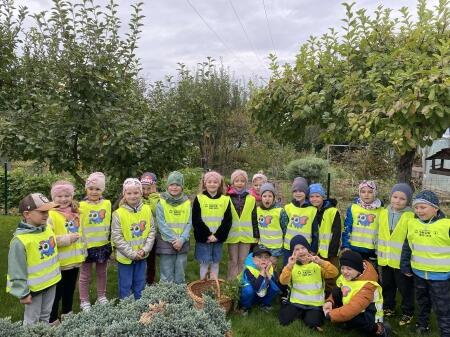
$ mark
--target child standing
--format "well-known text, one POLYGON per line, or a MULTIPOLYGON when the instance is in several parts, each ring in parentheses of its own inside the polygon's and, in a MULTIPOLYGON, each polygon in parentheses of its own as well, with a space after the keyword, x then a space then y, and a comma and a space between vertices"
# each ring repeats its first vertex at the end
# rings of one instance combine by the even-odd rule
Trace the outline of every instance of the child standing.
POLYGON ((187 256, 189 249, 189 234, 192 226, 191 211, 191 203, 187 196, 183 193, 184 181, 183 175, 178 170, 170 173, 167 179, 167 192, 161 193, 161 198, 156 209, 156 216, 159 232, 157 235, 156 248, 156 252, 159 256, 160 266, 160 280, 166 282, 174 282, 178 284, 185 283, 185 271, 187 263, 187 256))
POLYGON ((346 217, 344 223, 344 231, 342 235, 342 249, 350 249, 360 253, 364 260, 369 260, 373 263, 376 263, 376 257, 375 244, 377 239, 379 222, 379 215, 382 209, 382 202, 376 196, 377 189, 375 181, 363 180, 359 186, 359 197, 355 199, 353 204, 347 210, 346 217))
POLYGON ((289 301, 281 305, 279 316, 279 321, 281 325, 288 325, 298 318, 302 319, 305 324, 310 328, 322 331, 321 326, 323 322, 324 315, 322 309, 325 300, 324 287, 324 280, 330 278, 335 278, 338 274, 337 268, 329 262, 311 254, 311 246, 303 235, 295 235, 290 242, 291 248, 291 255, 280 276, 280 283, 284 285, 289 285, 290 291, 289 301))
MULTIPOLYGON (((143 202, 150 206, 155 224, 156 208, 160 198, 160 195, 157 190, 157 178, 155 174, 151 172, 146 172, 141 175, 140 181, 142 185, 143 195, 143 202)), ((155 242, 146 260, 147 262, 147 284, 152 284, 155 282, 156 266, 156 237, 155 242)))
POLYGON ((399 322, 401 326, 411 323, 414 311, 414 293, 410 290, 414 288, 414 281, 412 276, 409 277, 400 272, 400 260, 402 248, 406 238, 407 230, 407 223, 408 219, 414 217, 412 210, 407 206, 411 204, 412 190, 408 184, 401 183, 393 186, 390 196, 390 205, 380 212, 378 237, 377 254, 378 264, 380 271, 380 279, 382 283, 384 304, 383 302, 384 315, 387 317, 394 315, 396 293, 399 289, 402 299, 401 304, 402 316, 399 322))
POLYGON ((401 270, 408 276, 414 275, 417 302, 419 309, 416 332, 421 335, 430 331, 429 321, 432 305, 436 314, 440 331, 442 337, 450 337, 450 331, 450 221, 439 208, 439 200, 435 193, 426 190, 417 194, 412 203, 414 209, 415 217, 407 220, 407 239, 408 245, 403 246, 401 262, 401 270))
POLYGON ((22 199, 19 204, 19 211, 23 217, 17 228, 11 241, 8 257, 7 292, 19 299, 21 304, 25 305, 23 324, 28 325, 40 322, 48 323, 55 295, 56 285, 61 279, 60 267, 57 256, 58 252, 55 237, 50 225, 45 225, 48 217, 48 211, 59 206, 55 203, 51 202, 40 193, 33 193, 22 199))
POLYGON ((53 201, 59 205, 59 208, 49 211, 49 217, 47 221, 51 226, 56 236, 56 241, 58 249, 58 256, 61 269, 62 280, 57 284, 55 298, 50 318, 50 323, 58 324, 59 301, 62 302, 61 318, 72 313, 73 299, 78 277, 79 269, 87 254, 82 224, 80 222, 80 216, 77 205, 73 199, 75 189, 73 184, 67 181, 60 180, 54 183, 51 189, 51 196, 53 201))
POLYGON ((263 184, 267 183, 268 180, 266 176, 261 171, 252 176, 252 186, 249 190, 250 195, 252 195, 256 200, 258 204, 258 206, 261 201, 261 193, 260 189, 263 184))
POLYGON ((210 267, 211 278, 218 278, 219 272, 219 264, 222 257, 222 250, 223 244, 226 240, 232 224, 232 217, 229 197, 224 195, 224 186, 223 177, 217 172, 213 171, 209 171, 202 177, 200 190, 200 194, 194 199, 192 211, 192 223, 194 230, 194 236, 196 241, 195 252, 195 258, 200 264, 200 278, 204 279, 210 267))
POLYGON ((95 263, 97 294, 97 302, 101 304, 107 303, 106 293, 107 271, 107 263, 112 251, 111 245, 109 239, 110 235, 111 215, 111 202, 101 197, 105 189, 105 175, 101 172, 95 172, 90 174, 85 183, 86 197, 80 204, 81 223, 85 235, 87 246, 87 256, 80 269, 79 285, 80 301, 80 308, 84 311, 88 311, 91 306, 89 298, 89 287, 92 268, 95 263))
POLYGON ((235 170, 231 175, 231 185, 228 189, 227 193, 230 197, 231 201, 232 221, 232 225, 227 239, 229 258, 227 279, 234 279, 243 269, 245 260, 248 254, 251 244, 256 242, 259 238, 259 234, 256 207, 256 199, 247 191, 246 186, 248 182, 248 177, 246 172, 242 170, 235 170))
POLYGON ((127 178, 123 184, 123 198, 118 209, 114 212, 112 217, 111 234, 112 241, 116 251, 116 259, 118 263, 118 276, 119 298, 124 299, 133 293, 135 299, 139 299, 145 286, 146 264, 145 260, 153 246, 155 238, 155 228, 150 207, 142 202, 142 186, 139 180, 134 178, 127 178))

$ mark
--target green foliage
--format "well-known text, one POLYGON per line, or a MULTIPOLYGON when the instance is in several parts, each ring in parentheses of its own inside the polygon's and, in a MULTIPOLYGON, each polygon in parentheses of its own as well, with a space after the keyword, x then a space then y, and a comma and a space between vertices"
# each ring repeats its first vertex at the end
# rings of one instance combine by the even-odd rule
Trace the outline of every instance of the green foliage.
POLYGON ((308 156, 303 158, 294 160, 287 165, 285 169, 287 178, 292 179, 299 176, 303 177, 307 179, 309 183, 314 183, 316 182, 325 183, 327 178, 327 174, 329 171, 329 166, 328 161, 314 156, 308 156))

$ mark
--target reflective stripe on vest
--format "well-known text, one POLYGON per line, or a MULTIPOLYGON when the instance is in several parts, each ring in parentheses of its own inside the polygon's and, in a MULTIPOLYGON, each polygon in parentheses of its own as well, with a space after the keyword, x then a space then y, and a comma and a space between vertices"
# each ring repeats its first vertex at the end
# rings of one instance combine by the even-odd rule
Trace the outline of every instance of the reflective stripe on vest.
POLYGON ((231 202, 232 220, 232 224, 226 243, 255 243, 255 238, 253 237, 252 214, 253 210, 256 204, 256 199, 250 195, 246 195, 243 209, 241 215, 239 216, 234 206, 233 202, 231 202))
MULTIPOLYGON (((134 251, 138 251, 142 248, 149 235, 151 228, 153 225, 153 220, 150 206, 144 203, 138 212, 132 212, 124 207, 120 207, 115 212, 120 223, 123 237, 134 251)), ((116 257, 117 261, 123 264, 131 264, 132 260, 125 256, 118 250, 116 250, 116 257)))
POLYGON ((325 210, 323 214, 322 220, 319 229, 319 245, 318 254, 324 258, 328 258, 328 251, 332 236, 332 228, 336 214, 337 214, 337 208, 331 207, 325 210))
POLYGON ((166 225, 172 230, 176 237, 180 237, 189 222, 191 210, 191 204, 189 198, 181 204, 175 206, 170 204, 164 199, 160 199, 160 203, 163 208, 166 225))
POLYGON ((66 235, 72 233, 77 233, 80 235, 79 239, 75 242, 67 246, 59 247, 58 251, 58 255, 60 266, 62 267, 83 262, 87 254, 86 250, 86 246, 82 224, 83 223, 77 223, 73 221, 69 221, 60 213, 56 211, 49 211, 49 217, 53 226, 53 230, 56 236, 62 235, 66 235))
POLYGON ((417 218, 408 219, 408 230, 407 239, 412 251, 411 262, 412 268, 424 271, 437 272, 450 272, 450 239, 449 235, 450 225, 450 219, 440 219, 432 223, 427 224, 423 223, 417 218))
POLYGON ((229 196, 221 195, 219 198, 215 199, 210 198, 203 194, 199 194, 201 195, 197 195, 201 210, 201 217, 203 221, 207 226, 209 228, 210 232, 214 234, 220 226, 227 208, 230 201, 229 196))
POLYGON ((278 249, 282 248, 283 240, 283 235, 280 223, 280 217, 282 208, 273 208, 268 210, 264 210, 260 207, 258 207, 257 210, 258 226, 260 234, 260 239, 259 243, 271 249, 278 249))
POLYGON ((303 235, 311 245, 312 236, 311 238, 312 228, 312 224, 317 212, 317 208, 312 206, 302 207, 298 207, 291 203, 285 206, 285 210, 289 218, 289 222, 287 226, 286 233, 284 239, 284 248, 288 250, 290 249, 290 242, 293 237, 299 234, 303 235))
POLYGON ((96 205, 85 201, 80 201, 80 218, 87 245, 87 248, 100 247, 108 244, 109 240, 111 219, 111 201, 104 199, 96 205))
MULTIPOLYGON (((28 286, 31 291, 36 292, 47 288, 55 284, 61 279, 60 266, 58 258, 58 249, 56 243, 56 238, 52 230, 50 225, 47 225, 44 231, 40 233, 36 232, 15 235, 15 238, 19 240, 23 245, 25 250, 28 276, 27 281, 28 286)), ((9 275, 7 275, 7 287, 6 291, 10 292, 12 284, 9 275)))
POLYGON ((341 288, 342 294, 342 299, 343 305, 348 305, 355 294, 359 292, 368 282, 376 286, 376 289, 374 293, 373 303, 375 304, 376 311, 375 318, 375 322, 383 322, 383 304, 382 289, 380 285, 376 282, 372 281, 360 280, 362 281, 357 280, 347 281, 341 274, 336 281, 336 285, 341 288))
POLYGON ((377 236, 378 231, 379 219, 379 214, 383 208, 380 208, 371 210, 365 209, 360 206, 356 204, 352 204, 351 208, 351 212, 353 220, 353 224, 352 231, 350 237, 350 244, 355 247, 370 249, 375 249, 375 244, 377 236))
POLYGON ((321 267, 315 263, 309 263, 304 265, 295 264, 292 270, 290 287, 291 291, 290 296, 290 302, 300 304, 315 306, 322 306, 324 302, 324 284, 321 272, 321 267))

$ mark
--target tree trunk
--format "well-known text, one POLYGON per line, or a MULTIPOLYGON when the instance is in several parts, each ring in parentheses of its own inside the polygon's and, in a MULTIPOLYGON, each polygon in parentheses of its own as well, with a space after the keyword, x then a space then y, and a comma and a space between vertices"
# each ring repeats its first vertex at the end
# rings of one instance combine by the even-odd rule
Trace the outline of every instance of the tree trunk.
POLYGON ((77 183, 83 186, 84 186, 85 182, 84 180, 78 173, 75 169, 70 170, 69 172, 75 179, 77 183))
POLYGON ((398 182, 402 182, 407 183, 412 187, 413 187, 411 180, 412 176, 412 168, 416 152, 416 148, 412 150, 408 151, 402 155, 401 156, 398 163, 397 168, 397 178, 398 182))

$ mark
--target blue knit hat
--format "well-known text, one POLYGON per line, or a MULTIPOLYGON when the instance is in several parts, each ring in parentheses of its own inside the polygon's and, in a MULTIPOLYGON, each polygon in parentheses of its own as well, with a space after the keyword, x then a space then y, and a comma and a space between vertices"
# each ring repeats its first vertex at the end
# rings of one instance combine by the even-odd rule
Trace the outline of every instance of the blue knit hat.
POLYGON ((314 193, 320 194, 323 198, 326 198, 326 193, 322 185, 323 184, 318 183, 314 183, 309 186, 309 195, 313 194, 314 193))
POLYGON ((306 248, 309 251, 311 251, 311 247, 307 240, 304 236, 300 234, 293 237, 290 242, 290 252, 292 256, 295 246, 299 244, 306 248))
POLYGON ((429 190, 425 190, 420 192, 415 196, 413 200, 412 205, 413 206, 420 203, 424 203, 429 205, 435 208, 439 209, 439 200, 436 194, 433 192, 429 190))

